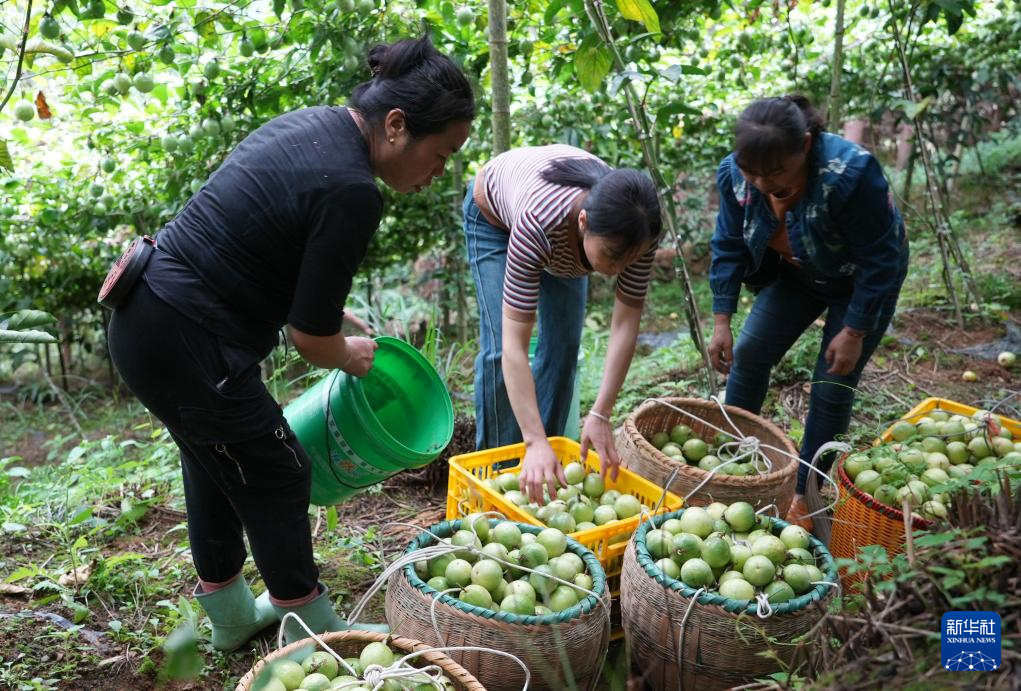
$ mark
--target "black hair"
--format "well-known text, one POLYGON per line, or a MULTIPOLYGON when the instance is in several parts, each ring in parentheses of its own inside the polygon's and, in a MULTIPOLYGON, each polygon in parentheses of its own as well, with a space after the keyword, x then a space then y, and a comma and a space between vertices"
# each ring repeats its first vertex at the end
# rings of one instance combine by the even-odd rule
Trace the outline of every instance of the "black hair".
POLYGON ((662 231, 662 222, 659 202, 653 181, 646 175, 634 169, 614 169, 595 158, 566 158, 555 161, 541 173, 543 179, 551 184, 588 189, 589 193, 582 206, 587 216, 588 233, 611 240, 616 258, 627 256, 636 250, 658 242, 662 231))
POLYGON ((367 61, 373 75, 372 79, 359 85, 349 100, 349 106, 360 113, 372 129, 379 127, 387 114, 395 108, 403 111, 407 128, 411 137, 419 137, 444 131, 450 123, 473 120, 475 116, 475 104, 471 86, 461 69, 448 57, 436 50, 426 35, 417 39, 404 39, 391 44, 377 44, 369 50, 367 61))
POLYGON ((805 132, 810 133, 814 143, 825 129, 823 120, 806 97, 799 95, 756 99, 739 116, 735 131, 734 158, 740 168, 747 170, 765 172, 776 168, 782 159, 803 150, 805 132))

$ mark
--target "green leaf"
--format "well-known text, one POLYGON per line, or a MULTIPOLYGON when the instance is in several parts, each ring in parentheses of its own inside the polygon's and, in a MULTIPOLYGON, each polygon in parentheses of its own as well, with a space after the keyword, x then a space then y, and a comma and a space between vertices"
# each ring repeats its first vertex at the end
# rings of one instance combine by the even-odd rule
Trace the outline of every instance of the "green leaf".
POLYGON ((608 73, 612 64, 612 53, 600 43, 597 37, 590 35, 582 43, 576 52, 575 59, 575 70, 580 83, 587 90, 593 93, 597 90, 608 73))
POLYGON ((663 122, 672 115, 683 114, 698 116, 702 114, 699 110, 680 102, 673 102, 661 107, 657 112, 656 118, 658 122, 663 122))
POLYGON ((5 170, 14 173, 14 164, 5 139, 0 139, 0 170, 5 170))
POLYGON ((327 528, 329 532, 335 531, 338 525, 338 513, 335 505, 332 505, 327 508, 326 514, 327 524, 327 528))
POLYGON ((59 342, 57 338, 47 332, 35 330, 18 331, 0 330, 0 343, 54 343, 59 342))
POLYGON ((617 5, 620 12, 625 18, 643 23, 649 32, 657 34, 661 33, 660 25, 658 15, 648 0, 617 0, 617 5))
POLYGON ((15 331, 26 329, 31 329, 56 323, 56 318, 45 311, 28 309, 19 311, 9 315, 0 322, 0 329, 15 331))
POLYGON ((204 39, 208 39, 216 34, 216 29, 215 24, 212 20, 214 15, 208 10, 201 10, 195 13, 194 29, 204 39))
POLYGON ((563 8, 563 0, 552 0, 548 5, 544 17, 544 22, 547 26, 552 25, 554 17, 563 8))
POLYGON ((88 506, 80 510, 68 521, 67 525, 77 525, 92 517, 92 507, 88 506))
POLYGON ((286 0, 273 0, 273 11, 279 18, 283 19, 283 14, 286 4, 286 0))

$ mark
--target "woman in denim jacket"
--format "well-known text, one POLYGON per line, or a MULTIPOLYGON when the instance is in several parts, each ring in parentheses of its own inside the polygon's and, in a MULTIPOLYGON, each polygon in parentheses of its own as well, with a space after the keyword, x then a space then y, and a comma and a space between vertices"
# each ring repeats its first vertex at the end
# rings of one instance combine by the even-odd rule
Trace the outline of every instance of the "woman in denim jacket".
MULTIPOLYGON (((741 114, 737 126, 734 152, 722 161, 716 173, 721 205, 713 238, 710 274, 715 325, 709 351, 715 369, 728 374, 725 402, 758 414, 769 386, 770 371, 808 328, 826 311, 800 456, 809 463, 821 445, 848 431, 855 391, 861 373, 891 321, 908 264, 909 252, 905 229, 879 162, 868 151, 838 136, 824 132, 821 119, 803 96, 757 99, 741 114), (758 294, 735 347, 730 320, 736 310, 742 283, 758 294)), ((808 474, 807 466, 799 465, 797 494, 787 518, 809 525, 803 497, 808 474)))

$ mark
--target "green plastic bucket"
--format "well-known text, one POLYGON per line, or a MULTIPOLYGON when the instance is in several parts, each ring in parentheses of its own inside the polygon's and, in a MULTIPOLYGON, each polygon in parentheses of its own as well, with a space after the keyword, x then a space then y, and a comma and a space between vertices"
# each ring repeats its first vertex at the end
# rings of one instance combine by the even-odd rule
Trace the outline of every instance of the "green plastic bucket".
POLYGON ((435 459, 449 445, 453 432, 453 412, 451 400, 443 382, 427 360, 411 345, 392 337, 378 337, 373 369, 362 379, 336 370, 308 390, 285 408, 284 415, 312 460, 311 503, 322 506, 337 504, 403 470, 421 467, 435 459))

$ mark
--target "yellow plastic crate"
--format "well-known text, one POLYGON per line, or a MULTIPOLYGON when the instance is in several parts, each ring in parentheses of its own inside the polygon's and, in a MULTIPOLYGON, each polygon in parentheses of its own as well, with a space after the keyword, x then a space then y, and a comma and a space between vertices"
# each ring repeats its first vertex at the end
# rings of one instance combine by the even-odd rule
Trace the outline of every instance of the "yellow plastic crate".
MULTIPOLYGON (((449 461, 449 473, 446 517, 448 521, 476 512, 498 511, 509 519, 544 527, 542 522, 485 485, 484 480, 506 473, 520 474, 520 461, 525 453, 525 444, 517 444, 453 457, 449 461), (496 468, 510 461, 517 461, 512 467, 496 468)), ((593 552, 603 566, 611 592, 615 596, 619 593, 620 573, 627 542, 644 517, 640 514, 627 519, 613 521, 598 527, 571 533, 571 537, 593 552)), ((640 502, 653 509, 664 493, 663 489, 629 470, 621 467, 616 482, 606 477, 605 488, 635 495, 640 502)), ((563 466, 580 459, 580 444, 566 437, 551 437, 548 441, 563 466)), ((666 495, 656 513, 668 513, 682 507, 682 498, 667 491, 666 495)), ((601 466, 598 454, 590 449, 585 462, 587 472, 599 472, 601 466)))
MULTIPOLYGON (((932 410, 940 410, 945 412, 969 417, 981 409, 946 399, 932 397, 923 400, 912 409, 898 421, 905 420, 913 423, 929 414, 932 410)), ((994 413, 1004 426, 1014 435, 1015 439, 1021 439, 1021 422, 994 413)), ((893 441, 892 428, 896 421, 884 431, 880 439, 876 440, 876 445, 893 441)))

